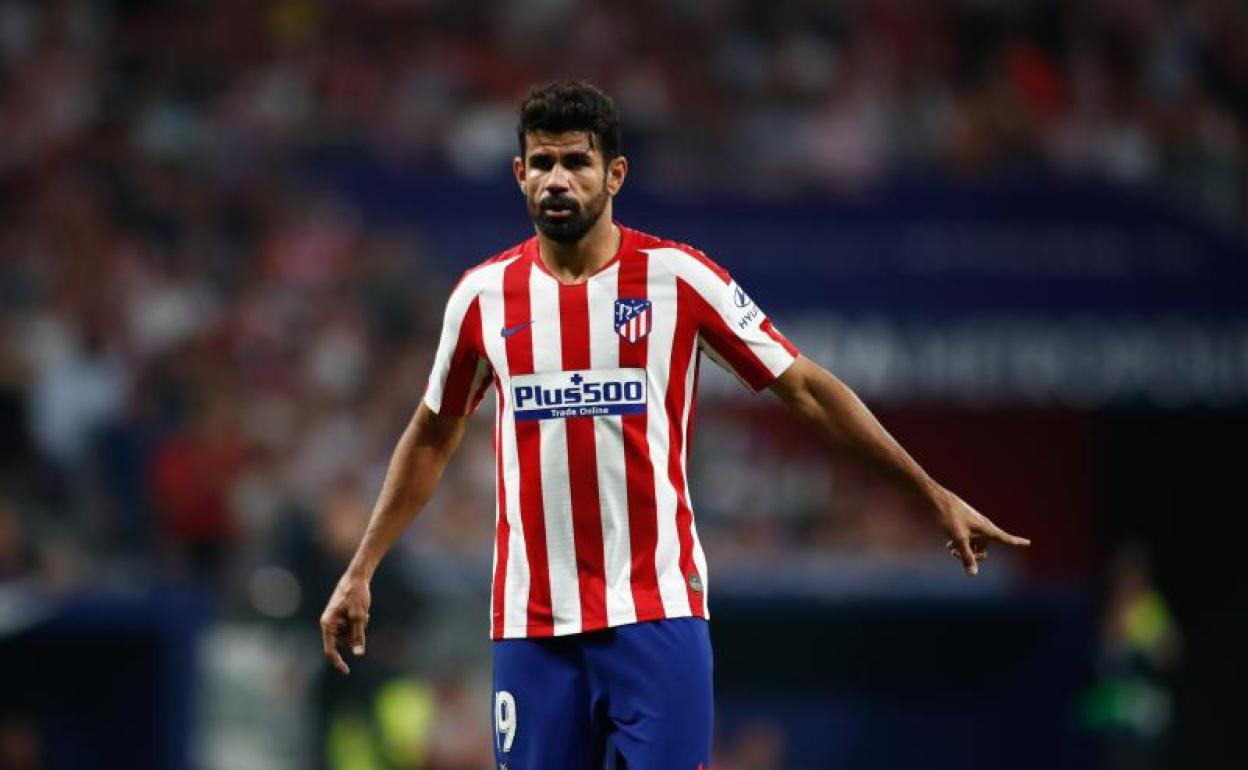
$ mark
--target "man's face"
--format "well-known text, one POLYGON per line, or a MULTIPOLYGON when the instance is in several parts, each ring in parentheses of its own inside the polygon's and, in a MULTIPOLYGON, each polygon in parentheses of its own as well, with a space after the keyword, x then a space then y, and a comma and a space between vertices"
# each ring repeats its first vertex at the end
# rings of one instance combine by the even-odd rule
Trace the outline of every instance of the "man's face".
POLYGON ((514 170, 521 189, 525 196, 529 215, 542 234, 558 243, 575 243, 585 236, 606 210, 612 197, 620 189, 628 164, 622 156, 605 163, 600 150, 587 132, 574 131, 561 133, 530 132, 526 136, 526 156, 514 160, 514 170))

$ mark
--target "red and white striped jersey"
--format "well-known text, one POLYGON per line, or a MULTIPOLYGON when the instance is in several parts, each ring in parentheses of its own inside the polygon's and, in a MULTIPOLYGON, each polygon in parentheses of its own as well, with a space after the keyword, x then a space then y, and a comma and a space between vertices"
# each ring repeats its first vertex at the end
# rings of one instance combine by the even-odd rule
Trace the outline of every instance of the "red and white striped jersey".
POLYGON ((696 250, 621 227, 621 244, 615 257, 581 284, 562 284, 543 266, 534 237, 466 272, 449 298, 439 345, 423 401, 436 414, 465 415, 475 409, 492 382, 497 396, 495 427, 497 501, 491 612, 494 639, 564 635, 648 620, 707 615, 707 566, 694 524, 686 471, 700 352, 704 351, 757 392, 770 384, 793 362, 798 352, 723 269, 696 250))

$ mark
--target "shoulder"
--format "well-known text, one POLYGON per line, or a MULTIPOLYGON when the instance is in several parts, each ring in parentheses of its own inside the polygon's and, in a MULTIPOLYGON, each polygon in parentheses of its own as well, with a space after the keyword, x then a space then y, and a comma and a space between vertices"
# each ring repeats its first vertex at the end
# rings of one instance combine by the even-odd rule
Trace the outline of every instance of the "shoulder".
POLYGON ((652 259, 663 265, 671 273, 677 277, 700 285, 709 280, 727 284, 732 280, 727 270, 713 260, 702 251, 686 243, 664 239, 636 231, 637 249, 648 253, 652 259))
POLYGON ((479 294, 493 280, 497 280, 497 275, 515 260, 521 257, 526 241, 514 245, 470 267, 462 273, 451 292, 450 301, 454 303, 468 303, 479 294))
POLYGON ((643 240, 638 243, 637 248, 651 256, 651 270, 658 269, 664 270, 674 278, 687 285, 713 305, 717 303, 732 284, 732 279, 728 271, 700 250, 688 244, 676 241, 660 239, 642 234, 643 240))

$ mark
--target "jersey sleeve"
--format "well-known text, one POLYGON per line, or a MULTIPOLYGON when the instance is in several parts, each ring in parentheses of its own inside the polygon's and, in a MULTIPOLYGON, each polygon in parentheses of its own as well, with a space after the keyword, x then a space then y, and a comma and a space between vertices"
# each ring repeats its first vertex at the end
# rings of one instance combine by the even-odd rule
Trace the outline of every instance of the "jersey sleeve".
POLYGON ((697 313, 699 344, 721 366, 732 373, 755 393, 771 385, 797 358, 799 351, 773 324, 763 311, 726 271, 698 252, 694 252, 681 271, 694 296, 697 313))
POLYGON ((480 295, 462 280, 447 301, 439 343, 423 399, 427 407, 436 414, 447 416, 467 416, 474 412, 482 400, 491 380, 492 370, 484 352, 480 295))

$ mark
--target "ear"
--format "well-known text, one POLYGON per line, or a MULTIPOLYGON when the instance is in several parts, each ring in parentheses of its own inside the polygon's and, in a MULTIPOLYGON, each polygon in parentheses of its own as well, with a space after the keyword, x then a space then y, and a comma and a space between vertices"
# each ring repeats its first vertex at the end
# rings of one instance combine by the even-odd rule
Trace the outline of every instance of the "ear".
POLYGON ((606 171, 606 182, 608 193, 613 196, 621 189, 628 172, 629 167, 627 158, 621 155, 614 158, 608 163, 606 171))
POLYGON ((515 156, 513 159, 513 171, 518 185, 521 191, 525 192, 525 165, 522 156, 515 156))

